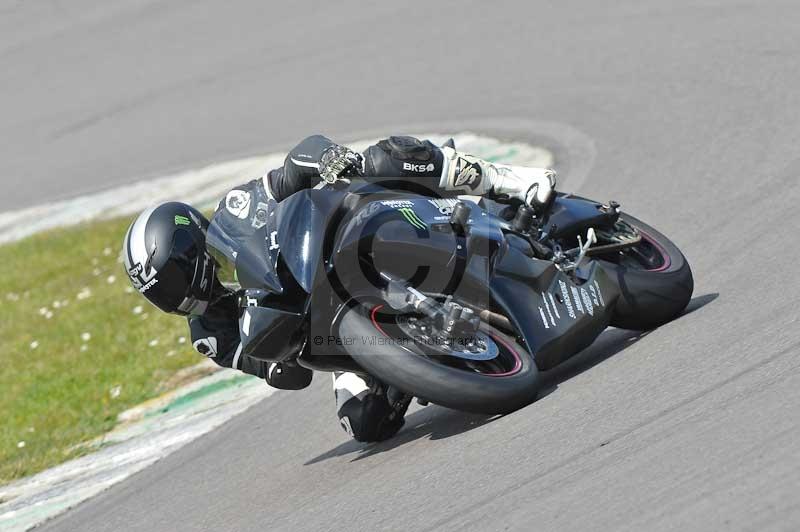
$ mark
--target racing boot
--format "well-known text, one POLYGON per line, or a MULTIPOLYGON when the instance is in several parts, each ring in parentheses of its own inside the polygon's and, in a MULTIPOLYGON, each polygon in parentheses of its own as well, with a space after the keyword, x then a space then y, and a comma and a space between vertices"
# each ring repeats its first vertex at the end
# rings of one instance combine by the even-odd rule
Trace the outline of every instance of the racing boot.
POLYGON ((412 399, 412 397, 371 377, 364 378, 354 373, 335 372, 332 377, 338 417, 342 428, 357 441, 362 442, 383 441, 395 435, 404 426, 404 416, 412 399))
POLYGON ((444 189, 470 195, 487 196, 496 199, 512 198, 522 201, 538 213, 544 212, 555 195, 556 175, 554 170, 546 168, 515 166, 490 162, 471 155, 460 152, 445 144, 441 149, 444 156, 444 165, 440 186, 444 189))

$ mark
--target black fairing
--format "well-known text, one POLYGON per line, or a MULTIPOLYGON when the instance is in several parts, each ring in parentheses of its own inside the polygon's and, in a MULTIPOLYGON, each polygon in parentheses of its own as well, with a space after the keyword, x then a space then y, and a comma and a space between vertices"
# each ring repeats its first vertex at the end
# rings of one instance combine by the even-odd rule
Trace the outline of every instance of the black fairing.
MULTIPOLYGON (((326 230, 331 226, 330 218, 336 216, 345 192, 327 191, 309 189, 298 192, 276 205, 267 218, 265 225, 246 237, 233 238, 219 235, 218 229, 211 232, 216 236, 212 241, 226 252, 229 272, 233 263, 235 286, 241 293, 240 328, 244 354, 263 360, 280 360, 298 353, 304 345, 308 330, 310 298, 323 266, 323 253, 326 230)), ((324 308, 316 314, 326 315, 324 308)))
MULTIPOLYGON (((331 219, 335 217, 339 206, 346 193, 329 190, 317 190, 311 189, 298 192, 278 204, 274 211, 274 216, 270 216, 267 225, 267 237, 275 240, 280 250, 280 257, 296 281, 307 293, 311 293, 317 275, 321 270, 324 238, 331 219)), ((270 246, 274 247, 274 243, 270 241, 270 246)))
POLYGON ((306 330, 304 326, 306 309, 302 308, 296 312, 261 306, 246 306, 243 310, 240 320, 240 327, 242 343, 242 354, 265 360, 281 360, 299 352, 305 342, 306 330))
POLYGON ((225 230, 215 219, 209 227, 206 246, 219 264, 218 277, 222 284, 231 289, 236 290, 252 288, 261 289, 266 289, 274 293, 280 294, 283 290, 278 274, 277 267, 278 253, 269 249, 269 236, 265 227, 260 228, 243 235, 234 234, 225 230))
POLYGON ((377 276, 378 271, 390 274, 395 278, 404 279, 422 292, 449 293, 485 304, 489 302, 488 283, 493 262, 506 244, 496 218, 489 219, 481 215, 482 211, 474 202, 467 202, 477 216, 472 216, 469 231, 461 232, 451 226, 446 209, 429 198, 411 195, 389 195, 364 201, 342 227, 336 237, 333 253, 333 265, 338 272, 359 270, 362 275, 346 277, 339 275, 349 294, 381 286, 377 276))
POLYGON ((615 212, 606 212, 600 203, 578 197, 558 195, 555 199, 543 230, 554 238, 564 238, 573 237, 591 227, 597 228, 613 226, 618 216, 615 212))
POLYGON ((549 262, 529 258, 512 248, 499 264, 491 283, 492 296, 498 311, 507 316, 522 336, 528 349, 533 353, 537 366, 542 370, 550 369, 592 343, 598 334, 608 326, 618 294, 618 288, 596 263, 591 263, 586 280, 578 285, 549 262))
MULTIPOLYGON (((481 309, 488 309, 507 315, 541 370, 552 367, 591 343, 609 323, 619 291, 615 283, 593 262, 581 269, 583 277, 576 283, 548 261, 535 259, 525 239, 513 234, 507 222, 495 214, 499 205, 484 200, 479 204, 466 201, 472 212, 464 228, 452 227, 446 207, 439 201, 411 194, 383 193, 364 195, 326 189, 300 191, 276 206, 266 225, 244 242, 234 262, 242 294, 241 328, 244 354, 266 360, 279 360, 301 351, 300 362, 317 369, 356 370, 344 349, 328 342, 319 349, 306 340, 322 330, 335 338, 338 312, 363 295, 380 298, 384 284, 377 272, 404 279, 424 293, 450 294, 481 309)), ((608 217, 599 204, 582 199, 558 197, 548 223, 561 235, 608 223, 608 217)))

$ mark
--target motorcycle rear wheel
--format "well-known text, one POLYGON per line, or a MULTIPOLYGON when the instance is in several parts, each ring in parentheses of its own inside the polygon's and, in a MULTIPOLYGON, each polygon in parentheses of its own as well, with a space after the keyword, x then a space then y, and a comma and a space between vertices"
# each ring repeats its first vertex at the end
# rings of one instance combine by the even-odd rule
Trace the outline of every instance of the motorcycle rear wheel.
POLYGON ((621 295, 618 301, 610 324, 616 327, 635 330, 650 330, 678 317, 689 303, 693 292, 693 276, 688 262, 682 253, 674 243, 654 228, 632 216, 622 213, 621 219, 638 230, 642 237, 641 241, 634 247, 623 252, 597 257, 601 266, 619 286, 621 295))

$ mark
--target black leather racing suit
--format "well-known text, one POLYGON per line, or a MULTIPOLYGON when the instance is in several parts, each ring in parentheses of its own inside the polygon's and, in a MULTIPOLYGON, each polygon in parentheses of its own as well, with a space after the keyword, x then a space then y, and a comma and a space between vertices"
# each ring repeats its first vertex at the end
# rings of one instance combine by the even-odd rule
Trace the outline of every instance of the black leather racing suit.
MULTIPOLYGON (((363 176, 368 180, 378 180, 388 188, 419 191, 421 194, 443 196, 475 191, 481 184, 480 173, 469 183, 459 187, 452 187, 441 183, 445 157, 441 149, 427 140, 421 141, 412 137, 391 137, 367 148, 363 154, 364 158, 363 176)), ((305 139, 288 153, 283 166, 267 173, 265 180, 268 184, 270 193, 276 201, 280 201, 301 189, 313 187, 320 183, 319 166, 322 154, 336 144, 322 135, 315 135, 305 139)))
MULTIPOLYGON (((307 138, 289 152, 282 167, 270 171, 264 176, 234 188, 219 204, 214 215, 214 221, 225 226, 227 230, 243 232, 258 226, 259 220, 264 218, 272 202, 279 202, 301 189, 313 187, 320 183, 319 164, 324 151, 335 144, 323 136, 315 135, 307 138)), ((237 369, 264 379, 273 387, 284 389, 299 389, 310 385, 313 372, 290 362, 269 363, 241 355, 236 297, 232 294, 225 294, 213 302, 202 316, 191 316, 189 322, 193 345, 200 353, 210 357, 221 366, 237 369)), ((358 441, 382 440, 394 435, 403 426, 403 416, 411 398, 384 385, 375 379, 364 379, 352 373, 335 373, 334 379, 337 413, 343 428, 358 441)), ((438 187, 442 173, 443 155, 440 149, 428 141, 421 141, 407 137, 393 137, 368 148, 364 153, 364 177, 400 178, 396 182, 381 180, 385 185, 408 189, 418 189, 422 194, 447 193, 438 187)))

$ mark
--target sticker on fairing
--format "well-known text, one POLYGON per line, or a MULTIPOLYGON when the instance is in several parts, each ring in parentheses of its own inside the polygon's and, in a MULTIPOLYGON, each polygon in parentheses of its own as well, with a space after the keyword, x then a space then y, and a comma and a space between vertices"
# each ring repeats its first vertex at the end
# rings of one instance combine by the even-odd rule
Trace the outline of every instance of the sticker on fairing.
POLYGON ((590 285, 589 286, 589 290, 591 293, 593 305, 599 307, 600 305, 599 299, 597 293, 597 292, 594 286, 590 285))
POLYGON ((586 313, 582 305, 580 295, 576 287, 572 286, 570 287, 573 298, 574 303, 577 310, 584 314, 586 313))
POLYGON ((547 295, 549 298, 552 305, 553 310, 555 314, 558 319, 562 319, 559 312, 554 298, 552 294, 548 292, 547 295))
POLYGON ((384 200, 379 202, 385 206, 395 208, 414 208, 414 203, 409 200, 384 200))
POLYGON ((580 290, 583 303, 586 309, 590 316, 593 316, 593 304, 589 295, 589 294, 585 288, 581 288, 580 290))
POLYGON ((453 198, 445 198, 441 199, 432 199, 428 200, 433 206, 437 208, 441 215, 449 216, 452 215, 453 210, 454 206, 458 203, 458 200, 453 198))
POLYGON ((576 314, 572 304, 567 286, 564 281, 559 280, 559 284, 562 296, 562 298, 567 309, 567 313, 572 319, 576 319, 576 314))
POLYGON ((605 304, 601 289, 597 281, 595 279, 594 284, 595 289, 596 287, 596 295, 599 300, 600 306, 605 306, 605 304))
POLYGON ((550 327, 548 323, 547 318, 542 308, 543 307, 538 307, 539 311, 543 324, 546 329, 549 329, 550 327))
POLYGON ((545 307, 547 311, 547 313, 553 326, 556 326, 556 323, 549 305, 547 298, 543 295, 542 294, 542 298, 545 304, 545 307))
POLYGON ((421 229, 423 230, 427 228, 425 223, 416 213, 412 208, 398 208, 397 211, 401 213, 405 220, 416 229, 421 229))

